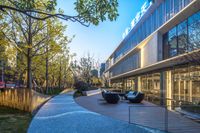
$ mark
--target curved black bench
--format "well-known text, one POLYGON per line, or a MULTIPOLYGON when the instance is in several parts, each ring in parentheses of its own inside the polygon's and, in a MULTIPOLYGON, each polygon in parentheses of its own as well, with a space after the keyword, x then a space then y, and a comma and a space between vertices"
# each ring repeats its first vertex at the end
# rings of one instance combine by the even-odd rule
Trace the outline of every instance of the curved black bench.
POLYGON ((120 99, 119 95, 116 93, 107 92, 104 94, 104 98, 107 102, 108 103, 114 104, 118 103, 118 102, 120 99))
POLYGON ((129 96, 133 96, 134 94, 134 96, 139 92, 137 91, 126 91, 125 97, 124 95, 125 100, 129 100, 128 99, 129 96))
POLYGON ((144 100, 145 94, 141 92, 137 92, 137 94, 130 96, 127 97, 128 100, 132 103, 140 103, 144 100))
POLYGON ((106 93, 110 92, 108 91, 104 89, 103 89, 101 93, 103 98, 105 99, 105 93, 106 93))

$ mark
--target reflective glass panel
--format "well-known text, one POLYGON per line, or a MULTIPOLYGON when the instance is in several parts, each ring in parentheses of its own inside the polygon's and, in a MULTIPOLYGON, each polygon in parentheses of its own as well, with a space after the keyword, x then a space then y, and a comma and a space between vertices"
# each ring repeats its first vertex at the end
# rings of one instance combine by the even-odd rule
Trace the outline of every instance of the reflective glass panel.
POLYGON ((177 40, 176 27, 175 27, 169 31, 169 39, 168 37, 169 41, 168 39, 169 49, 169 53, 170 57, 176 56, 177 54, 177 40))
POLYGON ((185 21, 178 25, 178 50, 179 54, 183 54, 183 53, 187 52, 187 20, 185 20, 185 21))

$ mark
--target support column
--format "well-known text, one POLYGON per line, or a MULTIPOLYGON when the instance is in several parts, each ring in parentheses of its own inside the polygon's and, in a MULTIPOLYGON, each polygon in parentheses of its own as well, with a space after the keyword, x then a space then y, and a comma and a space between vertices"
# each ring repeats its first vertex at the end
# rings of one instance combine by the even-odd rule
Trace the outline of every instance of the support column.
POLYGON ((134 83, 134 90, 137 91, 138 89, 138 77, 135 77, 133 81, 134 83))
POLYGON ((181 96, 180 98, 181 92, 181 81, 180 80, 176 82, 178 82, 178 100, 181 100, 181 96))
MULTIPOLYGON (((167 99, 172 99, 172 88, 173 86, 172 73, 171 71, 167 71, 166 73, 165 80, 165 92, 166 94, 165 95, 167 99)), ((166 103, 166 104, 168 107, 168 109, 171 109, 172 107, 172 101, 171 100, 167 100, 166 103)))
POLYGON ((139 77, 141 76, 137 77, 137 82, 136 80, 137 84, 136 82, 137 85, 136 91, 137 89, 137 91, 141 91, 141 77, 139 77))
POLYGON ((127 91, 127 85, 128 81, 129 80, 125 79, 125 88, 127 91))
POLYGON ((131 90, 135 89, 134 88, 134 79, 130 79, 131 86, 130 84, 131 87, 131 90))
POLYGON ((165 86, 166 88, 165 81, 166 83, 165 78, 165 74, 166 73, 162 72, 160 74, 160 98, 161 96, 160 104, 162 105, 166 105, 165 101, 166 103, 165 98, 166 100, 166 97, 165 91, 166 93, 165 89, 166 90, 165 86))
POLYGON ((123 78, 122 81, 122 89, 125 90, 125 83, 123 82, 125 82, 123 78))
POLYGON ((192 80, 190 80, 189 83, 189 99, 191 103, 192 101, 192 80))
POLYGON ((186 86, 187 88, 186 84, 186 80, 184 80, 184 101, 186 101, 186 86))
POLYGON ((111 87, 111 80, 108 80, 108 86, 111 87))

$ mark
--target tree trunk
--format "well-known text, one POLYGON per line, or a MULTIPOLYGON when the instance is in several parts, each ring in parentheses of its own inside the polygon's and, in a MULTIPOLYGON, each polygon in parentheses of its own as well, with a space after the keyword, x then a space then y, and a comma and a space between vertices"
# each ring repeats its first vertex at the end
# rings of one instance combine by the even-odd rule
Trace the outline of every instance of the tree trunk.
POLYGON ((67 66, 65 62, 64 67, 64 81, 63 85, 64 83, 64 88, 68 87, 67 86, 67 81, 66 83, 67 78, 67 74, 66 76, 67 70, 67 66))
POLYGON ((1 64, 2 62, 2 77, 1 81, 4 82, 4 62, 2 60, 1 64))
POLYGON ((61 68, 62 70, 61 65, 61 58, 60 60, 60 64, 59 77, 59 89, 61 89, 61 68))
POLYGON ((27 88, 32 89, 32 72, 31 68, 32 60, 32 30, 31 32, 32 24, 30 16, 29 18, 29 27, 28 31, 29 29, 28 34, 28 44, 29 48, 28 46, 27 59, 27 88))
POLYGON ((32 58, 30 57, 30 53, 31 51, 28 47, 28 51, 27 64, 27 88, 32 89, 32 73, 31 68, 32 58))
POLYGON ((45 74, 46 78, 46 92, 48 95, 48 44, 46 48, 47 53, 46 60, 46 76, 45 74))

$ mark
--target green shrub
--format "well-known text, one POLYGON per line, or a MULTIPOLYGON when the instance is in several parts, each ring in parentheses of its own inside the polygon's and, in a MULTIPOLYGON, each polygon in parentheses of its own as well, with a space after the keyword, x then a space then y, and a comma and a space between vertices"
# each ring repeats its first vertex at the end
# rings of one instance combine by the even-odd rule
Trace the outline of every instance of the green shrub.
POLYGON ((77 81, 76 83, 75 81, 74 87, 75 89, 81 92, 83 91, 87 91, 89 89, 89 85, 86 83, 82 81, 77 81))
POLYGON ((73 94, 74 99, 75 98, 82 96, 83 96, 82 92, 77 90, 78 91, 74 91, 76 92, 73 94))
POLYGON ((181 105, 181 109, 182 109, 189 112, 196 113, 200 114, 200 105, 196 104, 198 105, 196 105, 189 103, 185 103, 181 105))

